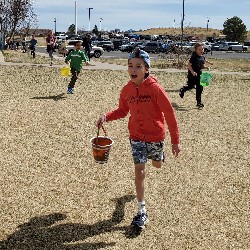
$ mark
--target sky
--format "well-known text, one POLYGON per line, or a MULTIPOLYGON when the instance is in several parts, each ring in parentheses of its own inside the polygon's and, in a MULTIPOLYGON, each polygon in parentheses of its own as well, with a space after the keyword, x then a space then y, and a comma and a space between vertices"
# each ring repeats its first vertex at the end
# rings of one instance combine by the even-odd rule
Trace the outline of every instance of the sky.
POLYGON ((236 16, 240 18, 250 31, 250 17, 249 13, 250 5, 250 0, 162 0, 93 0, 89 1, 79 0, 34 0, 34 10, 38 17, 38 28, 46 28, 55 30, 56 23, 56 31, 62 32, 66 32, 71 24, 75 24, 75 16, 77 16, 77 28, 88 31, 93 29, 96 24, 98 30, 109 30, 120 29, 121 31, 134 30, 144 30, 152 28, 167 28, 171 27, 180 28, 183 9, 183 1, 184 1, 184 27, 199 27, 206 28, 208 23, 208 28, 223 29, 223 23, 229 18, 236 16), (77 6, 77 15, 75 15, 75 1, 77 6), (89 18, 89 7, 90 11, 90 21, 89 18))

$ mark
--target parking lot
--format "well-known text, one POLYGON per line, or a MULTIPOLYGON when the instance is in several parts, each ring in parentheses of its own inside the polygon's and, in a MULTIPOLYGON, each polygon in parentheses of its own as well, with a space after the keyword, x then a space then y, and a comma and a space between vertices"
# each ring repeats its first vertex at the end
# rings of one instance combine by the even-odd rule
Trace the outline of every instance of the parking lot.
MULTIPOLYGON (((250 59, 250 53, 248 52, 237 52, 219 51, 212 51, 212 55, 211 53, 209 53, 205 55, 207 58, 211 58, 211 57, 215 58, 228 59, 250 59)), ((102 58, 109 58, 120 59, 118 58, 124 59, 128 58, 128 52, 114 51, 112 51, 108 52, 106 50, 102 56, 102 58)), ((44 47, 37 47, 37 52, 46 53, 47 53, 44 47)), ((153 59, 158 59, 158 54, 156 53, 150 53, 150 57, 153 59)))

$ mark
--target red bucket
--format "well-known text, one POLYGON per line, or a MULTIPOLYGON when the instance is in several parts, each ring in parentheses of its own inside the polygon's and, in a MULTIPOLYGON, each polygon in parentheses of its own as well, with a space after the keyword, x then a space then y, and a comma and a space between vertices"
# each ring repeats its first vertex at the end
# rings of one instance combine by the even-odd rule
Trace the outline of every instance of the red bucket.
POLYGON ((97 137, 92 138, 90 141, 92 145, 93 155, 96 162, 102 164, 107 163, 111 147, 114 142, 111 138, 108 137, 106 132, 102 126, 105 136, 99 136, 99 129, 101 128, 98 128, 97 137))

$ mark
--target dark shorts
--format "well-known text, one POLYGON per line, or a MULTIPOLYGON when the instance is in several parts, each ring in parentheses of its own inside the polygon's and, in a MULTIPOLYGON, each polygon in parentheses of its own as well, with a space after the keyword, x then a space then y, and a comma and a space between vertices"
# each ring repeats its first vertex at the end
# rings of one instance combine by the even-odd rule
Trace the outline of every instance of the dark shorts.
POLYGON ((134 164, 146 163, 147 161, 147 159, 151 159, 155 161, 164 161, 164 153, 163 149, 164 145, 164 141, 154 142, 147 142, 136 140, 130 139, 130 142, 132 150, 132 154, 134 162, 134 164))

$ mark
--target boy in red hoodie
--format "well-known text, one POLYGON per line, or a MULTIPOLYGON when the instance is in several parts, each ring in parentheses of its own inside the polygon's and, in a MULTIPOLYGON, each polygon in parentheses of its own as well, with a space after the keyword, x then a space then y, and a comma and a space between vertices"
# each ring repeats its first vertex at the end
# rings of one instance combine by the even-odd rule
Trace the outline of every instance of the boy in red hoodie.
POLYGON ((149 74, 150 62, 149 55, 144 51, 138 49, 131 54, 128 60, 128 72, 131 80, 124 86, 120 94, 119 104, 118 108, 103 115, 98 119, 97 124, 98 127, 102 126, 103 122, 107 122, 123 118, 130 112, 128 127, 130 136, 130 140, 135 167, 135 181, 136 193, 138 204, 138 211, 131 224, 143 228, 148 222, 148 215, 145 207, 144 192, 145 194, 144 181, 146 172, 145 169, 147 159, 152 159, 152 165, 157 168, 160 168, 164 159, 163 147, 164 147, 165 132, 164 117, 167 124, 171 139, 173 155, 177 157, 180 151, 179 131, 175 115, 170 101, 164 89, 157 81, 157 79, 149 74))

